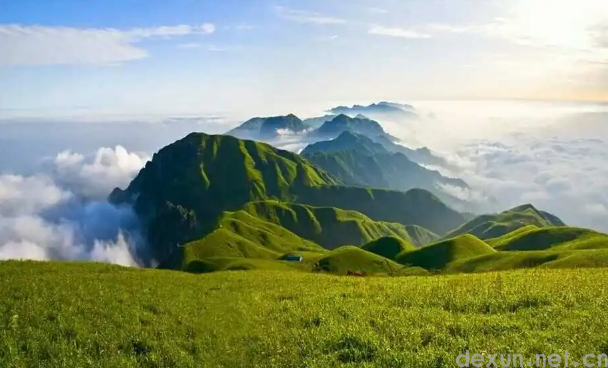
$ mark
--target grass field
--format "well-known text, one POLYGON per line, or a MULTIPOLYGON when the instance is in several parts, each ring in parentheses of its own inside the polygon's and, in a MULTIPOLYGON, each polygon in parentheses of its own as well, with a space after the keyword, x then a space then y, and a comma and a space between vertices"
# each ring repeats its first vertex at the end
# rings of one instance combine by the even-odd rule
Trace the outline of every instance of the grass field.
POLYGON ((133 269, 101 264, 13 262, 0 262, 0 367, 405 367, 454 367, 454 357, 468 349, 472 352, 538 354, 562 353, 565 349, 578 360, 583 354, 607 352, 608 348, 608 287, 604 281, 608 276, 608 269, 544 270, 538 269, 493 273, 421 277, 368 278, 334 276, 299 272, 257 271, 220 272, 198 275, 172 271, 133 269))

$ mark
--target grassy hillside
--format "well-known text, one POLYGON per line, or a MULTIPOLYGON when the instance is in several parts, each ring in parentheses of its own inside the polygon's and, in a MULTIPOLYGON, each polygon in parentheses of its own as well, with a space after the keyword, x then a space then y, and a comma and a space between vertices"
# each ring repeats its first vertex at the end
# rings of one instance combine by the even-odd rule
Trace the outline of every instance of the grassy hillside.
POLYGON ((445 239, 457 236, 463 234, 471 234, 483 240, 497 238, 512 232, 523 227, 531 225, 539 227, 560 226, 564 226, 564 223, 557 217, 549 213, 538 210, 530 204, 525 204, 497 214, 490 214, 477 217, 463 224, 457 228, 451 231, 444 236, 445 239))
POLYGON ((444 272, 451 273, 476 272, 505 271, 526 268, 569 268, 573 269, 588 268, 608 267, 608 249, 596 249, 594 250, 564 251, 521 251, 501 252, 460 260, 447 265, 444 272))
POLYGON ((512 239, 520 235, 539 229, 539 227, 535 225, 526 225, 508 233, 501 236, 483 240, 488 244, 493 247, 497 247, 502 245, 508 242, 512 239))
MULTIPOLYGON (((301 263, 278 260, 256 259, 236 257, 213 257, 210 258, 195 260, 188 263, 184 271, 194 273, 206 273, 222 271, 253 270, 297 271, 310 271, 311 267, 301 263)), ((316 257, 320 258, 324 255, 319 253, 316 257)))
POLYGON ((397 256, 401 253, 408 251, 411 251, 416 249, 413 245, 399 238, 388 236, 390 237, 384 237, 371 241, 360 248, 367 251, 392 260, 396 260, 397 256))
POLYGON ((279 225, 303 238, 314 242, 327 249, 333 249, 343 245, 362 245, 374 239, 386 236, 393 236, 401 238, 417 245, 427 244, 429 240, 436 236, 427 230, 414 226, 406 226, 396 223, 375 221, 358 212, 331 207, 316 207, 299 204, 273 201, 250 202, 243 207, 242 211, 260 219, 279 225))
POLYGON ((550 250, 574 250, 597 249, 608 249, 608 235, 591 230, 582 228, 566 227, 550 227, 546 228, 529 228, 525 231, 519 231, 514 234, 508 234, 493 241, 495 249, 503 251, 511 251, 550 250))
POLYGON ((568 350, 572 360, 580 362, 584 354, 605 352, 608 333, 603 322, 608 320, 608 290, 601 281, 608 277, 607 269, 553 270, 528 270, 511 272, 431 277, 363 278, 273 271, 229 272, 198 275, 169 271, 131 269, 107 265, 68 263, 0 262, 0 366, 5 367, 258 367, 452 367, 457 355, 464 351, 493 353, 516 352, 531 358, 536 354, 568 350))
POLYGON ((496 253, 496 251, 483 241, 470 234, 466 234, 454 238, 438 242, 421 248, 414 251, 405 252, 397 256, 397 261, 402 264, 419 267, 432 270, 438 270, 443 268, 448 264, 455 261, 465 259, 482 255, 496 253))

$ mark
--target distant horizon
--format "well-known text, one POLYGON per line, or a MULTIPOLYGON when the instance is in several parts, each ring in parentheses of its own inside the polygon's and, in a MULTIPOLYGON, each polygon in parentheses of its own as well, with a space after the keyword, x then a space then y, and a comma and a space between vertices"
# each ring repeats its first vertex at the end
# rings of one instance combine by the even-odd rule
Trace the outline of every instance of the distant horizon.
MULTIPOLYGON (((282 109, 284 113, 265 114, 252 112, 248 116, 248 112, 236 109, 223 111, 202 110, 196 111, 156 111, 151 110, 131 111, 113 111, 108 109, 88 108, 84 107, 78 108, 62 108, 20 109, 0 108, 0 112, 17 113, 12 116, 8 114, 0 114, 0 123, 17 122, 38 121, 48 119, 49 122, 58 122, 63 119, 82 119, 95 122, 113 122, 112 118, 119 119, 115 122, 126 122, 122 119, 130 120, 139 118, 160 119, 200 118, 213 119, 235 118, 288 115, 292 113, 301 118, 308 118, 327 113, 334 107, 342 106, 369 105, 381 102, 389 102, 407 104, 416 108, 416 104, 438 102, 480 103, 489 102, 502 102, 558 104, 608 105, 608 100, 561 100, 513 98, 483 98, 477 99, 457 98, 451 99, 445 98, 399 100, 382 98, 375 100, 348 102, 337 102, 332 105, 319 102, 308 104, 315 107, 316 114, 298 114, 289 109, 282 109), (315 106, 325 105, 327 109, 320 109, 315 106), (60 112, 60 114, 47 114, 50 112, 60 112), (29 115, 18 114, 29 111, 29 115), (235 113, 239 116, 231 116, 235 113), (102 119, 97 121, 94 119, 102 119)), ((281 110, 280 106, 276 106, 274 111, 281 110)))

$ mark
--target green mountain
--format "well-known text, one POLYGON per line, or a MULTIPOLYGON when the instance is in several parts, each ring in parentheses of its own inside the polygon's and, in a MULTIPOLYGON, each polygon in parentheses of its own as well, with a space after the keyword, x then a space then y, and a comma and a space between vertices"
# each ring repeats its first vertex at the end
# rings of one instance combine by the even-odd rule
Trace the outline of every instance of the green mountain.
POLYGON ((497 251, 481 240, 474 236, 469 234, 465 234, 454 238, 438 242, 418 249, 410 252, 405 252, 397 256, 397 261, 402 264, 432 270, 438 270, 442 269, 452 262, 487 254, 495 253, 497 251))
MULTIPOLYGON (((150 257, 162 263, 170 257, 174 259, 177 246, 197 240, 214 243, 204 237, 211 234, 217 239, 229 239, 235 251, 229 254, 209 254, 215 256, 238 256, 250 252, 262 257, 270 256, 268 248, 276 252, 285 249, 277 239, 276 246, 251 249, 252 240, 257 238, 226 231, 221 225, 227 211, 236 211, 249 202, 272 200, 310 205, 316 207, 333 207, 360 212, 373 220, 420 226, 440 235, 464 222, 464 217, 447 206, 429 192, 416 189, 405 193, 401 192, 338 186, 339 181, 297 154, 277 149, 267 144, 227 136, 193 133, 157 152, 125 190, 115 189, 109 199, 113 204, 132 204, 143 225, 150 248, 150 257)), ((378 236, 392 235, 407 236, 391 228, 392 233, 378 232, 378 236)), ((356 229, 358 225, 353 220, 346 225, 350 229, 356 229)), ((325 242, 328 237, 324 231, 320 241, 325 242)), ((205 256, 209 246, 200 246, 205 256)), ((249 231, 258 235, 260 229, 256 228, 249 231)), ((361 231, 371 231, 366 225, 361 231)), ((360 244, 372 239, 367 237, 360 244)))
POLYGON ((367 251, 392 260, 396 260, 397 256, 403 252, 412 251, 416 249, 413 245, 407 242, 400 238, 388 236, 386 237, 378 238, 368 243, 361 247, 362 249, 367 251))
POLYGON ((110 201, 117 204, 124 203, 132 205, 145 227, 153 258, 163 260, 177 244, 202 237, 216 228, 218 218, 225 211, 234 211, 249 201, 275 198, 289 201, 297 198, 296 193, 303 188, 337 184, 336 180, 298 155, 291 152, 279 150, 267 144, 239 139, 229 136, 216 136, 199 133, 193 133, 157 152, 125 190, 115 189, 110 196, 110 201))
POLYGON ((351 186, 369 187, 405 191, 415 188, 422 188, 435 194, 443 201, 457 209, 481 212, 486 203, 475 203, 457 198, 448 193, 444 188, 453 187, 463 190, 469 190, 468 185, 462 179, 449 178, 442 175, 437 171, 427 169, 410 160, 403 153, 390 153, 381 145, 363 136, 344 131, 336 140, 319 142, 308 146, 301 154, 314 164, 322 168, 345 184, 351 186))
POLYGON ((570 227, 557 227, 535 228, 527 227, 525 231, 516 231, 493 240, 492 245, 496 249, 502 251, 521 251, 544 250, 575 250, 598 249, 608 249, 608 234, 603 234, 589 229, 570 227))
MULTIPOLYGON (((360 125, 370 124, 374 127, 372 132, 365 132, 360 129, 353 128, 346 124, 339 125, 340 129, 333 127, 329 131, 335 130, 335 134, 329 134, 330 137, 335 139, 321 141, 310 144, 303 149, 301 154, 308 155, 319 152, 330 152, 346 150, 362 150, 366 154, 380 154, 399 153, 404 155, 410 160, 420 164, 440 166, 446 166, 446 161, 437 156, 426 147, 415 149, 411 149, 399 143, 398 139, 384 132, 383 128, 381 132, 377 132, 376 122, 366 118, 342 118, 358 121, 360 125)), ((330 125, 333 122, 328 122, 324 124, 330 125)), ((315 130, 311 134, 315 134, 315 130)), ((324 137, 328 135, 320 135, 324 137)))
POLYGON ((277 136, 279 130, 288 130, 294 132, 301 132, 310 127, 292 113, 286 116, 260 117, 253 118, 241 124, 240 126, 233 129, 225 134, 243 138, 272 138, 277 136))
POLYGON ((539 227, 562 226, 566 226, 559 218, 549 213, 538 210, 531 204, 525 204, 497 214, 491 214, 479 216, 455 229, 446 234, 443 238, 449 238, 464 234, 471 234, 485 240, 500 237, 520 228, 530 225, 539 227))
POLYGON ((379 123, 370 119, 359 117, 353 118, 341 113, 331 120, 324 123, 318 129, 314 131, 314 134, 321 137, 329 137, 333 138, 338 136, 343 132, 348 131, 352 133, 356 133, 373 137, 380 136, 387 137, 388 135, 379 123))

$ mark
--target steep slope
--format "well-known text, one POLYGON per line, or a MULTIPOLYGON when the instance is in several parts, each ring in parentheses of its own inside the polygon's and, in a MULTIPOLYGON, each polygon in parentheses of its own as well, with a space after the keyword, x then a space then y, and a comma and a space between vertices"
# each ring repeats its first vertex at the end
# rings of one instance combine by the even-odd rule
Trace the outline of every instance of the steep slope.
MULTIPOLYGON (((346 185, 368 187, 405 191, 415 188, 420 188, 430 191, 444 201, 452 206, 460 209, 479 210, 480 204, 456 198, 443 188, 450 187, 466 191, 470 189, 462 179, 449 178, 442 175, 437 171, 427 169, 410 160, 403 153, 391 153, 369 147, 369 143, 377 144, 364 137, 357 136, 356 140, 351 139, 349 143, 341 146, 350 147, 345 150, 336 151, 334 150, 314 152, 318 149, 324 149, 323 142, 308 146, 302 153, 309 161, 327 171, 346 185)), ((345 132, 335 140, 340 140, 345 135, 355 137, 352 133, 345 132)))
POLYGON ((352 246, 347 246, 336 249, 318 261, 316 269, 318 271, 328 272, 341 275, 347 274, 349 271, 356 272, 361 272, 367 274, 374 274, 395 275, 405 268, 404 266, 388 259, 366 251, 360 248, 352 246))
POLYGON ((420 190, 413 190, 407 193, 336 186, 337 180, 299 155, 286 151, 276 149, 266 144, 226 136, 194 133, 162 149, 152 158, 125 190, 115 189, 110 196, 110 201, 116 204, 128 204, 133 206, 143 225, 150 247, 150 257, 161 263, 180 245, 201 238, 217 229, 223 212, 237 210, 248 202, 272 199, 286 202, 307 204, 318 207, 334 207, 357 211, 375 220, 425 227, 435 233, 442 233, 463 223, 464 219, 461 214, 451 209, 430 193, 420 190))
POLYGON ((372 241, 366 244, 361 247, 362 249, 375 254, 392 260, 396 260, 397 256, 403 252, 412 251, 416 249, 413 245, 399 238, 390 236, 388 237, 383 237, 372 241))
POLYGON ((437 270, 442 269, 452 262, 487 254, 495 253, 496 251, 487 244, 473 235, 467 234, 461 236, 432 244, 410 252, 405 252, 397 256, 397 261, 402 264, 416 267, 420 267, 431 270, 437 270))
POLYGON ((528 231, 521 231, 514 234, 507 234, 494 242, 495 249, 502 251, 520 251, 543 250, 573 250, 596 249, 608 248, 608 235, 587 229, 570 227, 548 227, 544 228, 529 229, 528 231))
POLYGON ((492 214, 479 216, 446 234, 443 238, 449 238, 468 233, 476 236, 482 239, 490 239, 500 237, 525 226, 532 225, 539 227, 560 226, 564 226, 564 223, 557 217, 544 211, 540 211, 530 204, 525 204, 497 214, 492 214))

